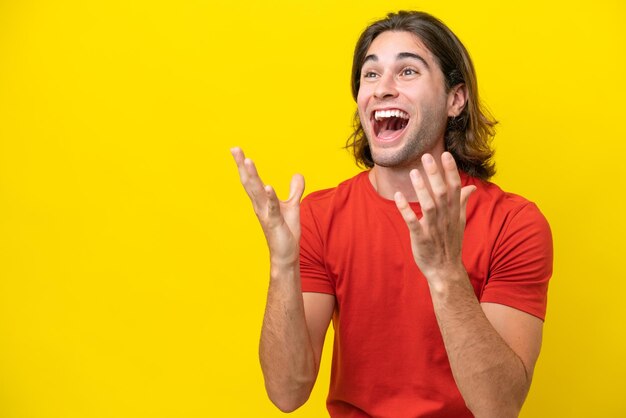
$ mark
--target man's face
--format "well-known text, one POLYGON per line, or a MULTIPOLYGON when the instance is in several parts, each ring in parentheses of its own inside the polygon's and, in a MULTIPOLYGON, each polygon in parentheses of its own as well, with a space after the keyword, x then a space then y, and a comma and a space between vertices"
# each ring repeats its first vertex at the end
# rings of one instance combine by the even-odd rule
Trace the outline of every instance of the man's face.
POLYGON ((444 77, 433 55, 416 36, 408 32, 386 31, 376 37, 368 51, 362 68, 357 102, 360 120, 368 140, 373 160, 377 166, 398 167, 414 165, 425 152, 439 153, 444 151, 444 136, 448 115, 450 111, 448 93, 446 95, 444 77))

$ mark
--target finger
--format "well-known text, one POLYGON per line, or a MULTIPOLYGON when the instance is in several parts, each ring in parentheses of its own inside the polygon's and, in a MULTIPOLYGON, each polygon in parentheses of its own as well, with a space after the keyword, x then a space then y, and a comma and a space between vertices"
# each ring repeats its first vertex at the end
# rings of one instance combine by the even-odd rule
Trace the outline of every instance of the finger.
POLYGON ((255 166, 252 160, 246 157, 242 149, 238 147, 231 148, 231 153, 237 165, 241 182, 250 198, 251 198, 254 204, 262 204, 265 200, 263 189, 263 184, 259 176, 255 166))
POLYGON ((305 185, 303 176, 299 174, 296 174, 291 178, 289 198, 283 203, 286 205, 286 209, 283 213, 285 221, 295 237, 299 238, 300 230, 300 201, 304 191, 305 185))
POLYGON ((250 159, 246 158, 242 149, 238 147, 233 147, 230 151, 237 165, 241 183, 252 202, 253 206, 256 208, 263 205, 265 198, 262 192, 263 185, 259 178, 254 164, 250 159))
POLYGON ((461 197, 460 198, 460 219, 464 227, 466 221, 466 211, 467 205, 469 198, 476 190, 476 186, 471 185, 462 188, 460 192, 461 197))
POLYGON ((268 185, 263 187, 267 201, 267 207, 268 227, 272 228, 282 222, 282 215, 280 209, 280 203, 277 196, 275 191, 272 186, 268 185))
POLYGON ((248 194, 253 201, 254 204, 263 205, 266 200, 266 194, 264 189, 264 185, 258 174, 258 172, 254 163, 251 159, 245 158, 243 165, 247 177, 244 186, 248 194))
POLYGON ((305 184, 304 177, 300 174, 294 174, 291 180, 290 187, 290 191, 289 196, 286 202, 287 203, 295 202, 299 203, 303 194, 305 188, 305 184))
POLYGON ((394 195, 394 200, 399 211, 411 232, 418 235, 422 234, 422 227, 416 215, 403 193, 397 191, 394 195))
POLYGON ((423 177, 418 169, 414 169, 409 172, 412 185, 416 193, 422 212, 423 218, 427 225, 431 225, 436 222, 437 210, 436 204, 432 197, 430 192, 427 187, 423 177))
POLYGON ((245 156, 242 149, 238 147, 232 147, 230 151, 234 159, 238 169, 241 182, 244 183, 247 179, 248 176, 246 171, 244 165, 245 156))
POLYGON ((451 219, 458 219, 460 209, 461 185, 462 187, 461 181, 456 163, 451 153, 447 152, 444 152, 441 157, 445 178, 447 185, 449 214, 451 219))
POLYGON ((424 180, 425 184, 427 182, 430 186, 433 198, 437 207, 437 211, 441 218, 442 219, 446 219, 448 202, 448 193, 447 186, 433 157, 429 154, 424 154, 422 157, 422 165, 427 176, 424 180))
POLYGON ((240 147, 234 147, 230 149, 231 154, 233 157, 236 163, 238 164, 243 161, 243 158, 245 158, 243 151, 240 147))

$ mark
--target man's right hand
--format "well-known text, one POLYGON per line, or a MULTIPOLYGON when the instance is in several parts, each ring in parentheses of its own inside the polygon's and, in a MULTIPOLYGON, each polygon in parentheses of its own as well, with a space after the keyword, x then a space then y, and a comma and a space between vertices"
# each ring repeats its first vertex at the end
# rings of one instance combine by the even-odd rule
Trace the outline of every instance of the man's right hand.
POLYGON ((289 198, 283 201, 279 200, 273 188, 268 185, 264 185, 259 176, 253 161, 245 156, 239 147, 230 149, 238 168, 240 180, 251 201, 264 233, 268 244, 272 265, 295 265, 299 259, 300 217, 300 200, 304 191, 304 178, 299 174, 295 174, 291 181, 289 198))
POLYGON ((237 164, 241 181, 252 203, 267 240, 271 257, 270 278, 266 307, 259 347, 259 356, 267 393, 271 401, 283 412, 291 412, 304 404, 309 397, 317 377, 324 340, 335 307, 335 296, 321 293, 302 293, 300 278, 299 253, 299 242, 301 233, 300 218, 300 202, 304 189, 304 178, 300 175, 294 175, 291 182, 289 199, 280 202, 272 187, 263 184, 252 161, 246 158, 241 148, 232 148, 231 152, 237 164))

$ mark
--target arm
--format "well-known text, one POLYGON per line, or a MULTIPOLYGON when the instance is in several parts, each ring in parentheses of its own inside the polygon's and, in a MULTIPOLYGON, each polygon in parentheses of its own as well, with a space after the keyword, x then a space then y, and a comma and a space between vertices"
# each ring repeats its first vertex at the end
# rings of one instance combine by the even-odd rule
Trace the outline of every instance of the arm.
POLYGON ((395 195, 396 203, 410 230, 414 259, 428 281, 435 313, 442 335, 455 381, 469 409, 478 417, 517 417, 529 388, 533 370, 541 343, 542 321, 532 316, 506 306, 494 304, 479 304, 461 260, 461 251, 467 201, 475 187, 471 186, 462 189, 458 171, 451 155, 444 152, 442 159, 443 176, 431 156, 426 155, 421 159, 425 175, 416 170, 411 171, 411 180, 424 214, 419 220, 401 193, 395 195))
POLYGON ((334 308, 335 300, 334 296, 320 293, 301 293, 300 289, 299 268, 283 271, 272 267, 266 307, 259 348, 260 361, 265 381, 266 390, 271 401, 283 412, 291 412, 303 405, 309 397, 318 374, 324 340, 334 308))
POLYGON ((271 186, 264 186, 252 161, 246 158, 240 148, 232 148, 232 153, 238 168, 241 182, 250 198, 266 238, 270 254, 270 281, 259 349, 260 361, 269 398, 278 408, 285 412, 293 411, 306 402, 316 379, 325 335, 334 307, 334 297, 329 295, 301 293, 299 255, 300 222, 299 213, 300 199, 304 190, 304 179, 297 174, 292 179, 289 199, 280 202, 271 186))
POLYGON ((534 366, 540 351, 543 322, 536 317, 507 306, 490 303, 479 304, 466 273, 462 271, 456 276, 452 273, 448 274, 449 283, 440 291, 435 291, 431 288, 434 309, 444 342, 455 381, 469 408, 476 417, 517 417, 530 387, 534 366))

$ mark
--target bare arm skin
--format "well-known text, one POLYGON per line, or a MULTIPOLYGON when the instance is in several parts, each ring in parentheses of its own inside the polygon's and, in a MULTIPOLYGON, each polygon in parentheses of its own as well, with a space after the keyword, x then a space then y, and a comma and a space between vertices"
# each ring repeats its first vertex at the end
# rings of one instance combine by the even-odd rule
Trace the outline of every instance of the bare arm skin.
POLYGON ((289 199, 280 202, 273 189, 263 184, 252 161, 246 158, 240 148, 233 148, 231 152, 237 165, 241 182, 249 196, 266 238, 270 254, 270 281, 259 349, 259 355, 267 392, 271 401, 283 412, 290 412, 304 404, 309 397, 317 376, 324 339, 334 308, 335 298, 331 295, 301 292, 299 257, 300 222, 299 213, 300 200, 304 190, 304 179, 299 175, 294 175, 291 183, 289 199))
POLYGON ((442 154, 441 160, 442 174, 431 155, 426 154, 421 158, 425 175, 416 170, 411 171, 410 176, 424 215, 419 220, 412 210, 403 194, 399 192, 394 196, 396 204, 409 228, 414 258, 416 263, 428 281, 436 317, 441 331, 455 381, 469 409, 477 418, 496 417, 500 418, 517 417, 530 387, 533 370, 540 350, 543 322, 539 319, 515 309, 501 305, 489 303, 479 304, 461 260, 461 251, 465 220, 466 205, 470 194, 475 190, 474 185, 462 188, 457 168, 452 156, 447 152, 442 154))

